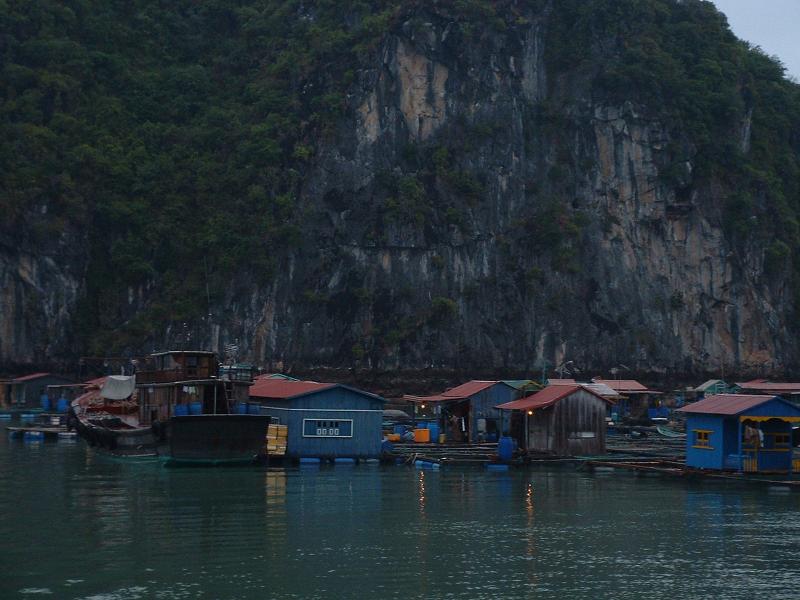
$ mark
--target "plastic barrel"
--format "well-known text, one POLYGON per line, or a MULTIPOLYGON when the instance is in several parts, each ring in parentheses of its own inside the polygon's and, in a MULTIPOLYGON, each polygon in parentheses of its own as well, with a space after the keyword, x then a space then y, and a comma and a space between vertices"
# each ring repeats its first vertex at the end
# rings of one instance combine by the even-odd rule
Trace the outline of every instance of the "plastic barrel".
POLYGON ((247 412, 247 404, 245 403, 238 403, 236 406, 236 411, 234 411, 238 414, 246 414, 247 412))
POLYGON ((175 416, 185 416, 189 414, 189 406, 185 404, 176 404, 174 410, 175 416))
POLYGON ((402 424, 395 424, 393 429, 393 433, 396 434, 402 435, 406 430, 406 426, 402 424))
POLYGON ((195 415, 202 414, 202 403, 200 402, 193 402, 189 404, 189 414, 195 415))
POLYGON ((40 399, 40 404, 43 411, 49 411, 50 409, 51 402, 49 398, 45 397, 44 397, 40 399))
POLYGON ((65 398, 59 398, 57 402, 57 411, 60 413, 64 413, 68 411, 69 409, 69 400, 65 398))
POLYGON ((249 403, 247 406, 247 413, 250 414, 260 414, 260 404, 256 403, 249 403))
POLYGON ((507 462, 512 459, 514 450, 516 445, 513 438, 504 436, 500 438, 498 445, 497 452, 499 457, 501 461, 507 462))
POLYGON ((438 442, 440 431, 439 423, 431 422, 428 427, 430 440, 435 443, 438 442))
POLYGON ((430 430, 426 429, 414 429, 414 441, 417 443, 430 443, 430 430))

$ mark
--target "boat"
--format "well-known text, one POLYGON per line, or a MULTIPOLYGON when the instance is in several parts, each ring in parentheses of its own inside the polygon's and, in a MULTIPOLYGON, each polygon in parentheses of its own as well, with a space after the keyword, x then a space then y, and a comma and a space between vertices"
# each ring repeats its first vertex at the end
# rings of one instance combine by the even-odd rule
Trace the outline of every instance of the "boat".
POLYGON ((220 464, 252 462, 262 457, 270 416, 256 414, 240 414, 236 409, 247 400, 252 378, 242 376, 241 370, 225 371, 221 378, 214 352, 196 351, 169 351, 150 355, 143 366, 130 376, 107 376, 89 386, 86 392, 71 403, 70 420, 80 436, 92 446, 117 456, 165 458, 170 464, 220 464))
POLYGON ((687 434, 675 431, 664 426, 658 425, 656 429, 660 435, 670 438, 685 438, 687 434))

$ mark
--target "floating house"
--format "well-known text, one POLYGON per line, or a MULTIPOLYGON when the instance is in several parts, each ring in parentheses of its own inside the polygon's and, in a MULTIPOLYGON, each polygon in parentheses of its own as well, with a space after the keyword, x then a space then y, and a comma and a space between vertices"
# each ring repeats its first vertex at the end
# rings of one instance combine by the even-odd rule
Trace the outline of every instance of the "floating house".
POLYGON ((800 421, 800 408, 774 395, 718 394, 678 409, 687 416, 686 465, 694 468, 748 472, 767 472, 788 473, 800 466, 795 461, 793 466, 792 425, 800 421))
POLYGON ((26 409, 39 408, 50 409, 49 398, 47 391, 48 386, 68 384, 73 382, 68 378, 50 373, 36 373, 19 377, 1 382, 4 389, 0 395, 1 409, 26 409))
POLYGON ((720 379, 711 379, 696 387, 692 390, 695 394, 695 399, 698 400, 702 399, 707 396, 709 396, 727 393, 728 389, 726 382, 720 379))
POLYGON ((614 403, 611 400, 580 384, 552 385, 528 397, 496 406, 499 410, 512 411, 512 432, 517 432, 516 439, 529 451, 540 452, 563 456, 601 454, 605 452, 606 415, 608 406, 614 403), (519 435, 519 427, 514 425, 522 422, 522 436, 519 435))
POLYGON ((264 378, 256 380, 250 389, 250 401, 260 403, 260 413, 269 415, 274 423, 288 426, 286 455, 293 458, 313 458, 328 459, 345 458, 362 459, 379 457, 381 452, 383 412, 385 401, 382 397, 341 384, 264 378))
POLYGON ((448 441, 460 441, 473 443, 483 441, 497 441, 503 432, 502 414, 495 406, 515 399, 518 395, 517 389, 503 381, 485 381, 473 380, 456 387, 449 389, 438 395, 426 396, 403 396, 406 400, 412 402, 421 410, 429 410, 445 435, 448 441))
POLYGON ((620 398, 615 404, 612 417, 615 421, 625 417, 634 420, 644 420, 658 416, 663 416, 663 411, 651 411, 650 409, 661 409, 661 403, 656 399, 661 393, 648 388, 636 380, 604 379, 594 377, 593 382, 604 384, 616 392, 620 398))

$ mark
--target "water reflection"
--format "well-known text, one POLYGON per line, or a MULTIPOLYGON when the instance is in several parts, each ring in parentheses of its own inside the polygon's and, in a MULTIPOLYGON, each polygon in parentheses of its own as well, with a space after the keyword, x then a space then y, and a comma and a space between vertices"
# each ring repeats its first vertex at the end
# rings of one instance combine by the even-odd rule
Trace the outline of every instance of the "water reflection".
POLYGON ((81 445, 11 446, 0 442, 0 501, 8 514, 0 523, 0 555, 5 564, 19 566, 0 575, 0 598, 28 597, 21 591, 46 590, 56 598, 199 597, 243 598, 402 597, 423 598, 642 597, 643 590, 684 597, 740 597, 744 594, 785 598, 800 564, 794 542, 800 533, 797 496, 737 486, 714 487, 624 476, 596 477, 567 470, 490 473, 480 470, 425 471, 401 467, 266 471, 262 469, 164 469, 156 464, 137 464, 101 459, 81 445))

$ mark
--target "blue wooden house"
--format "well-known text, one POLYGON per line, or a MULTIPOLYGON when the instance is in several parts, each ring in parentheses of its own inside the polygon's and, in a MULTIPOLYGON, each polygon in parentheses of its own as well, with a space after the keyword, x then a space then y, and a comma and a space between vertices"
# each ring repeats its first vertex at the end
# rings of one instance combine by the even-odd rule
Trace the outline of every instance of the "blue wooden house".
POLYGON ((508 424, 502 422, 502 412, 495 407, 516 399, 520 392, 514 387, 503 381, 483 381, 473 380, 433 396, 404 396, 419 408, 417 414, 428 414, 439 423, 440 429, 445 434, 448 441, 464 441, 473 443, 483 441, 497 441, 508 424))
POLYGON ((687 416, 686 464, 691 467, 720 470, 735 470, 741 472, 767 472, 790 473, 797 464, 793 463, 792 424, 800 422, 800 408, 776 396, 762 395, 717 394, 678 409, 687 416))
POLYGON ((288 433, 286 455, 292 458, 314 458, 327 459, 346 458, 361 459, 380 457, 382 440, 382 420, 385 401, 382 397, 341 384, 264 378, 256 380, 250 389, 250 401, 260 403, 260 413, 270 415, 274 422, 288 426, 288 433))

